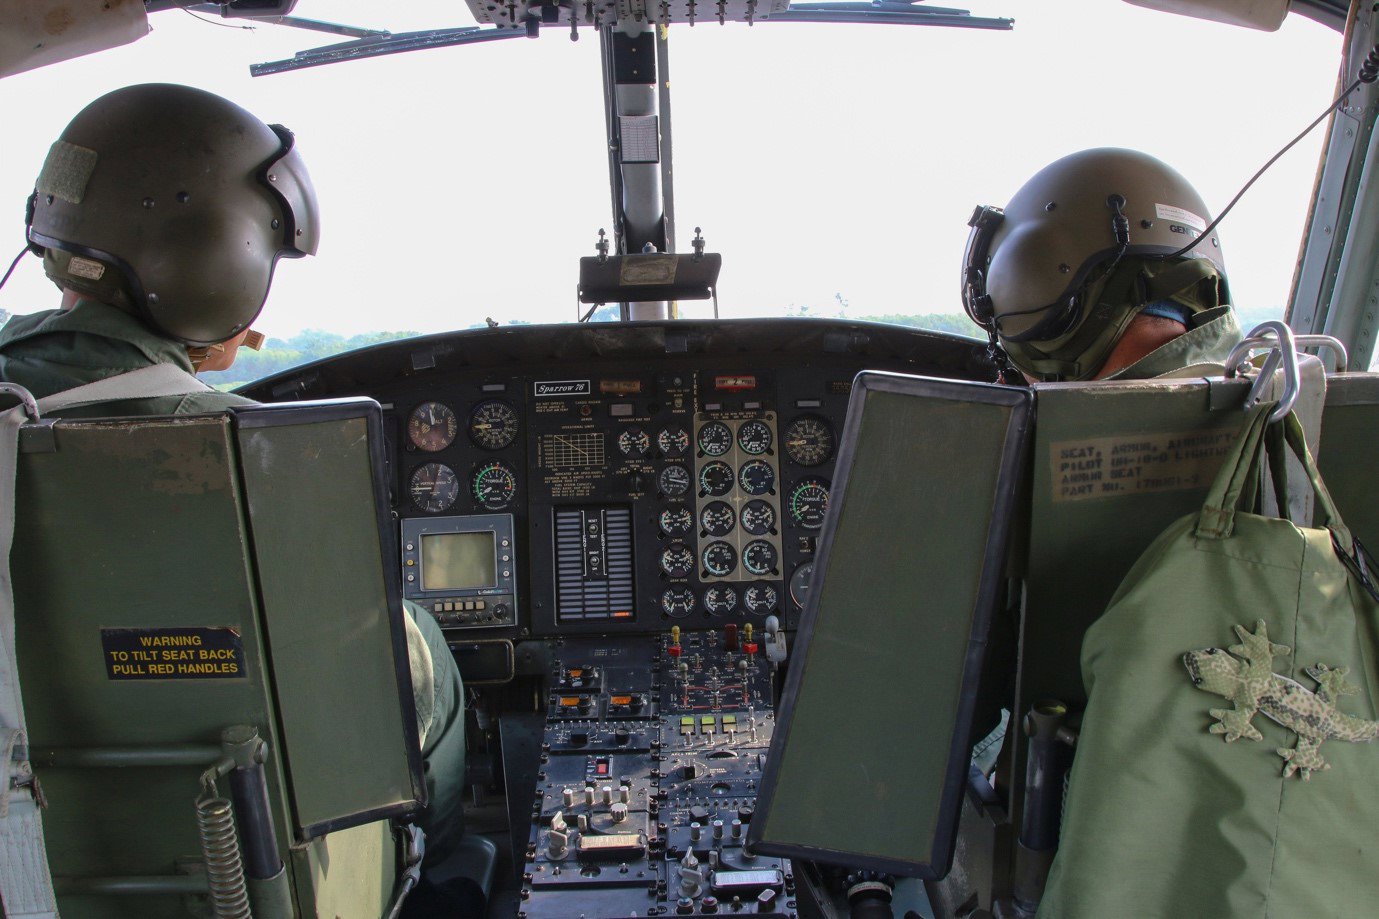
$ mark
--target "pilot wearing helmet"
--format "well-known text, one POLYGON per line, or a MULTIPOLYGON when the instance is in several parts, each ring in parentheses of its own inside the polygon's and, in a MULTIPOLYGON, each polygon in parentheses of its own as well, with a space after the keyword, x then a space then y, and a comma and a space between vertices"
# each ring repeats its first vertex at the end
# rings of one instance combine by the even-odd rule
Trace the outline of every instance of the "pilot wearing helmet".
POLYGON ((1003 209, 979 206, 973 215, 963 269, 962 288, 965 311, 991 337, 992 353, 1000 365, 1007 361, 1033 382, 1218 375, 1241 334, 1230 302, 1221 247, 1203 200, 1179 173, 1152 156, 1126 149, 1098 148, 1065 156, 1036 173, 1003 209))
MULTIPOLYGON (((73 119, 50 150, 29 203, 26 238, 63 294, 60 309, 13 317, 0 331, 0 379, 23 386, 39 398, 150 366, 167 364, 185 371, 228 369, 264 304, 278 260, 315 254, 319 235, 315 193, 289 130, 265 124, 247 111, 212 93, 180 85, 150 84, 118 89, 92 102, 73 119)), ((430 804, 419 820, 428 837, 426 865, 442 860, 459 837, 465 753, 463 691, 458 671, 438 624, 423 610, 409 604, 406 631, 430 804)), ((216 412, 252 401, 204 389, 186 394, 134 397, 69 410, 68 415, 100 416, 216 412)))

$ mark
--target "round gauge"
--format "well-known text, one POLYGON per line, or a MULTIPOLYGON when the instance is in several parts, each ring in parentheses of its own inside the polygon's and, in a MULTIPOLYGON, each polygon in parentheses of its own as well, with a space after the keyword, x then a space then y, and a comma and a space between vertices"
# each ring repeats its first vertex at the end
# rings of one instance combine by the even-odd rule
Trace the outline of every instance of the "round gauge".
POLYGON ((683 455, 690 445, 690 435, 681 427, 673 426, 662 429, 657 436, 657 445, 664 456, 671 457, 683 455))
POLYGON ((789 581, 788 589, 791 600, 798 608, 803 608, 807 599, 811 576, 814 569, 814 563, 810 562, 796 568, 789 581))
POLYGON ((707 575, 715 577, 727 577, 737 566, 737 551, 728 543, 719 541, 711 543, 702 553, 702 559, 703 567, 707 575))
POLYGON ((822 527, 829 504, 829 482, 820 478, 807 478, 794 485, 789 494, 787 501, 787 506, 790 517, 796 524, 808 529, 818 529, 822 527))
POLYGON ((660 558, 660 568, 669 576, 675 578, 685 578, 694 568, 694 554, 687 546, 681 543, 673 543, 662 551, 660 558))
POLYGON ((408 421, 408 435, 411 442, 418 449, 429 452, 435 452, 450 446, 457 434, 457 419, 453 411, 442 403, 431 401, 419 405, 411 414, 408 421))
POLYGON ((759 499, 747 502, 741 510, 740 521, 743 528, 748 534, 755 536, 764 536, 775 532, 776 522, 776 511, 768 502, 759 499))
POLYGON ((684 495, 689 491, 691 484, 690 472, 684 467, 679 465, 667 465, 659 474, 657 480, 658 489, 665 495, 671 497, 679 497, 684 495))
POLYGON ((736 516, 732 507, 724 501, 713 501, 704 507, 700 514, 700 524, 704 532, 708 535, 721 538, 731 532, 735 525, 736 516))
POLYGON ((434 513, 444 511, 451 507, 459 493, 459 485, 454 471, 448 466, 437 463, 429 463, 419 467, 413 472, 410 482, 410 491, 414 504, 421 510, 434 513))
POLYGON ((517 483, 515 474, 511 468, 499 461, 492 461, 475 470, 471 480, 472 490, 475 499, 480 505, 489 510, 497 510, 507 506, 512 500, 516 491, 517 483))
POLYGON ((739 484, 743 491, 751 495, 763 495, 773 491, 776 481, 775 471, 770 464, 762 460, 753 460, 746 463, 741 467, 738 478, 739 484))
POLYGON ((741 425, 737 434, 737 441, 740 448, 745 452, 751 455, 762 455, 769 452, 773 444, 773 434, 771 428, 765 423, 761 421, 750 421, 741 425))
POLYGON ((732 490, 734 483, 734 476, 732 468, 724 462, 718 461, 708 462, 699 472, 699 484, 701 496, 721 497, 726 495, 732 490))
POLYGON ((720 584, 709 587, 704 596, 704 604, 707 611, 714 615, 729 615, 736 610, 738 603, 738 597, 736 591, 730 586, 720 584))
POLYGON ((507 447, 516 439, 518 428, 518 417, 516 412, 509 404, 496 400, 487 400, 476 405, 470 414, 469 425, 469 435, 475 444, 485 449, 495 450, 507 447))
POLYGON ((733 443, 733 436, 731 430, 723 422, 714 421, 703 426, 700 430, 698 436, 698 445, 703 454, 710 456, 721 456, 729 452, 733 443))
POLYGON ((671 587, 662 592, 660 602, 661 608, 666 615, 672 618, 683 618, 687 616, 693 611, 696 601, 695 594, 689 588, 679 587, 671 587))
POLYGON ((748 587, 744 596, 744 604, 748 612, 759 615, 764 615, 774 611, 778 602, 778 596, 774 587, 765 583, 755 583, 748 587))
POLYGON ((803 415, 790 422, 783 435, 784 448, 790 459, 801 466, 816 466, 825 462, 831 457, 834 447, 834 434, 831 426, 824 418, 813 415, 803 415))
POLYGON ((743 550, 742 559, 743 566, 747 572, 755 576, 764 576, 775 573, 778 561, 778 554, 776 548, 770 543, 764 540, 756 540, 749 543, 743 550))
POLYGON ((639 427, 628 427, 621 431, 617 440, 618 449, 625 456, 643 455, 650 449, 651 443, 649 435, 639 427))
POLYGON ((687 507, 678 507, 662 511, 658 519, 659 525, 663 533, 669 536, 680 536, 688 534, 694 526, 694 518, 692 512, 687 507))

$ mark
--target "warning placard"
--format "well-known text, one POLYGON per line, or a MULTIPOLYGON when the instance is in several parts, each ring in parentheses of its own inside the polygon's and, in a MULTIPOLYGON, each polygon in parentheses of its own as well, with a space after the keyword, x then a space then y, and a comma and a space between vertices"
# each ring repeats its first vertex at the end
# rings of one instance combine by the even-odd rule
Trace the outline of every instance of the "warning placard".
POLYGON ((1235 439, 1238 431, 1229 429, 1217 431, 1093 438, 1057 442, 1050 445, 1052 499, 1056 502, 1105 498, 1128 494, 1160 492, 1208 487, 1235 439))
POLYGON ((104 660, 109 680, 223 679, 244 678, 246 674, 242 640, 238 630, 227 627, 169 627, 165 628, 113 628, 100 630, 104 660))

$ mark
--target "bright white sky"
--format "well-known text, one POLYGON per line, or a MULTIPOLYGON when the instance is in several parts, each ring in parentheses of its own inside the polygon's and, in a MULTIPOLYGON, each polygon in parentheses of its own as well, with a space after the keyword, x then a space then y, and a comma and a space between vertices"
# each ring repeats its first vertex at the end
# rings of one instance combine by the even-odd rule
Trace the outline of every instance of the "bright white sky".
MULTIPOLYGON (((771 315, 802 307, 829 313, 841 293, 852 314, 958 312, 959 265, 973 205, 1004 204, 1030 174, 1061 155, 1091 146, 1134 146, 1165 159, 1191 179, 1215 212, 1262 163, 1327 105, 1336 86, 1341 36, 1297 15, 1271 35, 1150 12, 1110 0, 973 0, 973 13, 1016 17, 1013 33, 906 27, 775 25, 673 26, 670 34, 677 228, 682 251, 700 225, 711 249, 725 254, 719 296, 723 315, 771 315)), ((139 81, 183 82, 215 91, 295 131, 321 198, 323 236, 319 257, 282 263, 259 328, 274 336, 320 327, 343 333, 407 329, 427 332, 466 327, 485 318, 559 322, 573 318, 578 256, 592 254, 598 228, 611 225, 596 35, 586 31, 576 44, 559 28, 541 37, 412 53, 252 79, 247 65, 333 42, 333 36, 273 26, 248 31, 203 22, 176 10, 151 16, 154 33, 133 45, 0 81, 0 109, 9 128, 0 158, 0 200, 8 200, 13 252, 22 244, 20 213, 48 147, 79 108, 104 91, 139 81)), ((1237 304, 1283 309, 1324 132, 1319 128, 1257 184, 1220 228, 1237 304)), ((300 0, 295 15, 399 31, 473 23, 459 0, 300 0)), ((0 294, 0 308, 20 313, 55 307, 58 294, 29 257, 0 294)))

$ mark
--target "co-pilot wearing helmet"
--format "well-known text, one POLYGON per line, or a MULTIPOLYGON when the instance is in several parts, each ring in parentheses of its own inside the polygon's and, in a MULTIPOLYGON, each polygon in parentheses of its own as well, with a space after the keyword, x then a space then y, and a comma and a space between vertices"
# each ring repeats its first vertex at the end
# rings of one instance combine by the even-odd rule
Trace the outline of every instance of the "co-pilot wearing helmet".
MULTIPOLYGON (((315 254, 318 230, 315 193, 291 133, 212 93, 184 86, 151 83, 117 90, 92 102, 75 117, 49 152, 29 203, 27 240, 62 293, 61 309, 13 317, 0 331, 0 379, 21 385, 41 397, 156 364, 170 364, 186 371, 228 369, 264 304, 278 260, 315 254)), ((463 687, 443 634, 428 612, 408 604, 407 634, 430 802, 421 822, 427 833, 427 866, 445 857, 459 834, 464 765, 463 687)), ((251 400, 222 392, 110 401, 69 411, 69 415, 129 415, 216 412, 251 400)))
POLYGON ((1230 302, 1220 241, 1214 230, 1204 237, 1211 218, 1202 199, 1181 175, 1158 159, 1130 149, 1100 148, 1075 153, 1051 163, 1026 182, 1005 208, 979 207, 974 214, 963 269, 963 302, 969 316, 991 336, 994 356, 1008 360, 1031 382, 1217 375, 1241 335, 1230 302))

